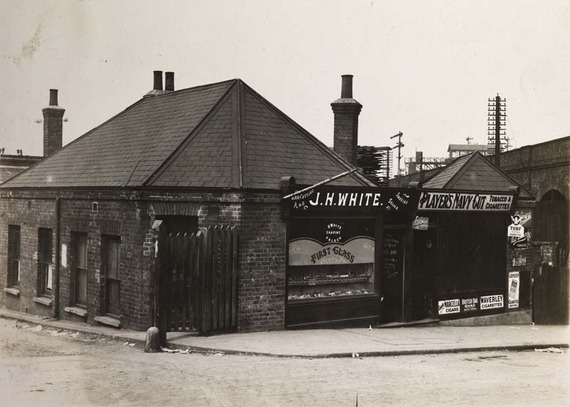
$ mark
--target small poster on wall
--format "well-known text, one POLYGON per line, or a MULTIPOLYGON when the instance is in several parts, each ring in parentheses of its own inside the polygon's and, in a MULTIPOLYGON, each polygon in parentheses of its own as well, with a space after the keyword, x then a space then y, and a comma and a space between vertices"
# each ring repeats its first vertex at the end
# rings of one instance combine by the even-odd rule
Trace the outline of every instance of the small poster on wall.
POLYGON ((461 299, 462 310, 463 312, 476 311, 478 310, 479 299, 476 297, 472 298, 465 298, 461 299))
POLYGON ((460 313, 460 300, 458 299, 451 299, 449 300, 444 300, 438 301, 438 314, 441 315, 456 313, 460 313))
POLYGON ((504 302, 503 295, 489 295, 487 296, 481 296, 480 299, 480 308, 481 310, 501 308, 504 306, 504 302))
POLYGON ((507 227, 507 234, 510 247, 516 250, 530 248, 532 221, 532 212, 529 210, 517 210, 511 218, 512 223, 507 227))
POLYGON ((428 217, 424 217, 416 216, 412 223, 412 228, 415 230, 428 230, 429 226, 429 219, 428 217))
POLYGON ((519 301, 520 279, 520 274, 517 270, 517 272, 510 272, 508 278, 508 308, 519 308, 519 301))

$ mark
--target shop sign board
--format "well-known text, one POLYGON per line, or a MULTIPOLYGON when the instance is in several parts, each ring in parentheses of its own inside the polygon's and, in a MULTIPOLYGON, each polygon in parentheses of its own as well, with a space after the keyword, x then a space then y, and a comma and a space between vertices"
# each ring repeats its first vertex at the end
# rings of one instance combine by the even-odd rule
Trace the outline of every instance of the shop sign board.
POLYGON ((519 300, 520 278, 520 274, 517 270, 517 272, 509 272, 508 281, 509 290, 508 293, 508 309, 515 308, 519 308, 519 300))
POLYGON ((419 198, 418 205, 418 210, 425 211, 465 211, 506 212, 510 211, 513 203, 513 195, 508 194, 453 192, 422 191, 419 198))
POLYGON ((424 217, 416 216, 412 223, 412 228, 415 230, 424 230, 422 231, 428 230, 429 226, 429 219, 428 217, 424 217))
POLYGON ((417 189, 395 188, 369 188, 320 186, 298 194, 294 194, 282 200, 286 210, 293 214, 306 214, 315 212, 328 213, 355 211, 373 214, 379 211, 398 212, 414 210, 417 205, 418 193, 417 189))
POLYGON ((438 314, 441 315, 456 313, 460 313, 460 300, 458 299, 450 299, 448 300, 442 300, 438 301, 438 314))
POLYGON ((349 221, 340 219, 314 219, 310 220, 297 221, 291 225, 289 247, 289 266, 340 264, 351 264, 374 263, 375 255, 374 225, 367 219, 353 219, 349 221))
POLYGON ((502 294, 498 294, 500 295, 495 295, 481 296, 480 299, 480 309, 483 310, 502 308, 504 307, 504 299, 502 294))
POLYGON ((478 309, 479 299, 476 297, 472 298, 465 298, 461 299, 461 307, 463 312, 477 311, 478 309))

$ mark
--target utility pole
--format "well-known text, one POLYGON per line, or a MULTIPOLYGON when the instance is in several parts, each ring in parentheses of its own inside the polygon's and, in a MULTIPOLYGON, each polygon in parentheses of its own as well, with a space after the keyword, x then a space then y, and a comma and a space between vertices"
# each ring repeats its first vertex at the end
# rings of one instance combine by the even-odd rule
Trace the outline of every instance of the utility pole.
POLYGON ((488 146, 494 145, 494 151, 495 165, 500 168, 500 154, 502 150, 501 140, 504 136, 508 148, 508 141, 506 138, 506 132, 505 128, 506 124, 506 99, 501 99, 498 93, 495 98, 488 98, 488 146))
POLYGON ((405 146, 404 145, 401 141, 401 139, 403 135, 403 134, 400 130, 400 132, 391 137, 391 139, 398 138, 398 141, 396 145, 393 149, 396 148, 398 149, 398 153, 397 157, 398 161, 397 174, 398 178, 401 174, 401 172, 400 168, 402 155, 401 154, 401 148, 405 146))

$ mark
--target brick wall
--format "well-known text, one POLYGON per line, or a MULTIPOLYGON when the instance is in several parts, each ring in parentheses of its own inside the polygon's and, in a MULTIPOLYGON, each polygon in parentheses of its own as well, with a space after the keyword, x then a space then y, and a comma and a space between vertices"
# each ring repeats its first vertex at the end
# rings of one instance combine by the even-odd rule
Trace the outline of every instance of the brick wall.
POLYGON ((198 216, 198 226, 221 225, 237 225, 239 229, 238 264, 239 269, 238 294, 239 298, 238 311, 238 331, 284 330, 285 291, 286 225, 281 219, 280 193, 250 193, 244 194, 224 193, 220 194, 206 193, 204 194, 182 194, 166 197, 150 203, 151 218, 167 215, 179 215, 198 216))
MULTIPOLYGON (((155 244, 159 233, 151 227, 158 217, 168 215, 198 216, 199 226, 218 225, 237 225, 239 229, 239 313, 238 330, 243 331, 284 329, 286 229, 281 219, 280 198, 279 193, 168 193, 160 194, 118 190, 97 192, 77 191, 57 192, 61 199, 60 235, 63 255, 60 268, 58 313, 60 318, 96 324, 95 318, 104 312, 104 290, 105 278, 101 265, 101 235, 120 236, 121 314, 121 327, 144 330, 153 324, 155 300, 155 244), (88 242, 87 263, 88 268, 86 316, 78 316, 74 311, 74 260, 72 232, 86 233, 88 242)), ((54 305, 36 301, 38 282, 36 254, 38 248, 38 227, 52 228, 55 255, 55 192, 43 191, 0 191, 0 305, 14 310, 41 315, 54 315, 54 305), (21 225, 21 262, 22 278, 19 297, 5 292, 7 278, 7 232, 9 224, 21 225)))
POLYGON ((21 199, 0 199, 0 305, 13 310, 45 316, 51 316, 54 312, 50 306, 33 300, 38 296, 38 264, 37 260, 38 244, 38 227, 49 228, 55 231, 55 197, 44 199, 28 194, 24 194, 21 199), (21 280, 19 286, 19 297, 15 293, 6 292, 7 280, 8 229, 8 225, 20 225, 20 270, 21 280))
POLYGON ((543 143, 524 147, 506 152, 501 154, 501 169, 527 189, 539 200, 547 192, 552 189, 558 190, 567 200, 570 199, 570 137, 566 137, 543 143))
POLYGON ((137 200, 119 200, 115 198, 83 197, 83 199, 66 199, 62 200, 61 243, 66 249, 67 259, 62 261, 60 276, 60 317, 75 319, 74 315, 65 311, 65 307, 74 306, 74 292, 75 282, 73 269, 74 263, 74 254, 71 240, 72 232, 87 233, 88 245, 88 268, 87 293, 88 297, 87 312, 87 322, 94 323, 94 318, 103 314, 105 276, 101 269, 101 241, 102 235, 120 236, 121 240, 120 252, 121 302, 122 326, 135 329, 145 329, 151 325, 150 312, 150 290, 149 265, 151 261, 144 253, 144 243, 150 220, 143 203, 137 200))
POLYGON ((281 219, 281 210, 279 200, 279 195, 260 195, 256 196, 257 201, 245 203, 242 210, 242 226, 240 230, 239 259, 239 320, 238 327, 240 331, 278 330, 284 329, 285 308, 286 238, 286 225, 281 219))

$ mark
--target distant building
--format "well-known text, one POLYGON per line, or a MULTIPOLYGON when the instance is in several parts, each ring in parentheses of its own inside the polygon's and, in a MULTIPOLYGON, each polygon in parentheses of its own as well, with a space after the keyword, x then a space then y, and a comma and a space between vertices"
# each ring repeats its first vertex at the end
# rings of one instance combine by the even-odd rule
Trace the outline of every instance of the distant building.
POLYGON ((37 156, 25 156, 21 154, 13 155, 7 155, 2 153, 0 156, 0 185, 26 169, 31 166, 35 164, 43 159, 43 157, 37 156))
POLYGON ((479 152, 483 155, 489 155, 494 153, 493 147, 485 144, 449 144, 448 151, 449 155, 449 159, 453 159, 462 156, 470 154, 474 152, 479 152))
POLYGON ((0 185, 32 166, 41 161, 46 157, 54 153, 62 147, 63 117, 65 110, 58 106, 58 91, 55 89, 51 89, 49 106, 43 109, 44 125, 43 142, 44 152, 43 156, 38 156, 24 155, 21 149, 17 150, 17 155, 5 154, 5 148, 0 148, 0 185))

